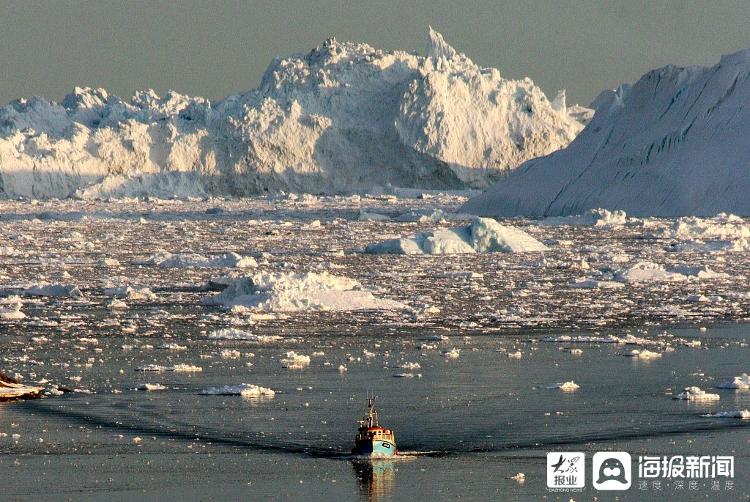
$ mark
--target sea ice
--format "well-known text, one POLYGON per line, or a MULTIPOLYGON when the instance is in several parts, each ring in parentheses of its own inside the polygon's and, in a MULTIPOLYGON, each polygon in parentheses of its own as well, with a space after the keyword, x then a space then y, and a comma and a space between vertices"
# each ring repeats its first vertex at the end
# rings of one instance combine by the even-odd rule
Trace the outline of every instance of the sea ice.
POLYGON ((705 417, 716 418, 736 418, 744 420, 750 420, 750 410, 744 409, 742 410, 737 410, 720 412, 709 414, 704 415, 705 417))
POLYGON ((540 251, 547 250, 546 246, 523 231, 514 227, 503 225, 490 218, 475 218, 468 226, 445 230, 438 230, 414 235, 410 237, 388 240, 378 243, 368 245, 365 249, 365 253, 378 254, 384 253, 391 254, 451 254, 501 252, 506 253, 540 251))
POLYGON ((691 386, 685 388, 682 392, 674 396, 673 395, 673 399, 679 400, 698 401, 710 401, 719 400, 720 398, 719 394, 708 393, 696 386, 691 386))
POLYGON ((750 390, 750 375, 743 373, 742 375, 733 377, 733 379, 722 383, 716 386, 717 388, 724 389, 750 390))
POLYGON ((252 257, 244 257, 236 253, 231 252, 213 256, 206 256, 195 253, 180 253, 176 254, 168 253, 160 253, 152 256, 142 263, 147 264, 156 265, 162 268, 253 268, 257 267, 257 261, 252 257))
POLYGON ((231 280, 226 288, 221 294, 208 298, 203 302, 209 305, 221 305, 227 307, 241 305, 255 310, 272 312, 301 311, 401 310, 407 308, 404 304, 392 300, 376 298, 371 292, 363 288, 356 280, 327 273, 303 273, 277 272, 275 273, 257 273, 249 276, 231 280))
POLYGON ((228 385, 220 387, 214 387, 206 389, 200 392, 201 395, 219 395, 230 396, 237 395, 246 398, 266 398, 275 396, 275 391, 271 389, 252 384, 243 383, 239 385, 228 385))
POLYGON ((298 370, 303 369, 310 365, 311 360, 310 356, 298 354, 293 351, 290 351, 285 353, 283 358, 279 361, 282 363, 283 367, 294 370, 298 370))

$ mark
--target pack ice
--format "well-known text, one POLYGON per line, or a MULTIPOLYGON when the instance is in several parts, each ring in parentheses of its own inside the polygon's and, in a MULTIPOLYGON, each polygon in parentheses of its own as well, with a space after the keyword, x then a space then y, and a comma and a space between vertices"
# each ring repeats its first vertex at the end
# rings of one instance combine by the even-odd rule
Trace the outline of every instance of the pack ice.
POLYGON ((404 238, 392 239, 369 245, 364 249, 366 253, 378 254, 382 253, 399 254, 452 254, 486 252, 517 252, 540 251, 547 250, 546 246, 525 232, 512 226, 503 225, 490 218, 475 218, 468 226, 444 230, 437 230, 418 234, 404 238))
POLYGON ((430 29, 426 56, 379 50, 361 43, 340 43, 331 38, 308 53, 273 60, 256 89, 217 101, 170 92, 162 98, 150 90, 139 92, 127 102, 100 89, 77 88, 60 103, 37 97, 15 101, 0 109, 0 195, 33 197, 167 196, 242 195, 280 190, 319 193, 352 192, 390 185, 403 187, 446 188, 485 187, 503 171, 569 144, 590 117, 590 109, 566 106, 564 90, 552 102, 530 79, 512 80, 503 78, 497 69, 481 68, 446 43, 440 34, 430 29))
POLYGON ((463 207, 462 211, 480 215, 505 216, 554 216, 578 214, 592 208, 621 209, 634 216, 654 216, 713 215, 723 211, 750 216, 750 179, 747 175, 747 167, 750 163, 750 151, 745 147, 750 129, 750 109, 746 105, 750 97, 750 48, 724 57, 713 67, 683 67, 669 66, 646 73, 634 86, 624 85, 613 91, 606 91, 594 101, 595 116, 580 135, 565 149, 539 159, 531 160, 463 207))

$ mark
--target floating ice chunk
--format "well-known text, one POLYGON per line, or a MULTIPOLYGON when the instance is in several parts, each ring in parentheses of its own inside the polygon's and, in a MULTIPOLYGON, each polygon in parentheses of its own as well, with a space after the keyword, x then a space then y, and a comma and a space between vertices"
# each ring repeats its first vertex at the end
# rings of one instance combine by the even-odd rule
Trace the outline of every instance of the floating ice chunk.
POLYGON ((704 417, 717 418, 735 418, 745 420, 750 420, 750 410, 744 409, 742 410, 738 410, 719 412, 716 413, 703 415, 704 417))
POLYGON ((26 316, 21 310, 23 303, 20 297, 16 295, 12 295, 5 298, 0 298, 0 320, 20 320, 25 318, 26 316))
POLYGON ((123 310, 128 308, 128 305, 123 301, 119 299, 115 298, 113 298, 111 302, 107 305, 109 309, 114 310, 123 310))
POLYGON ((150 391, 156 391, 165 390, 168 388, 167 387, 161 384, 155 383, 146 383, 137 387, 137 390, 150 391))
POLYGON ((290 351, 285 353, 284 357, 279 361, 282 363, 283 367, 294 370, 300 370, 305 368, 309 365, 311 360, 310 356, 298 354, 293 351, 290 351))
POLYGON ((199 372, 203 371, 201 367, 187 364, 179 364, 172 366, 166 366, 154 364, 149 364, 135 368, 136 371, 155 372, 199 372))
POLYGON ((225 349, 220 352, 220 357, 224 359, 237 359, 241 357, 241 352, 236 350, 230 349, 225 349))
POLYGON ((591 209, 580 215, 575 215, 559 217, 547 217, 536 223, 541 226, 563 225, 580 226, 589 225, 601 227, 608 227, 621 226, 627 224, 627 216, 625 211, 619 210, 610 211, 606 209, 591 209))
POLYGON ((654 359, 661 358, 663 354, 656 352, 650 351, 645 349, 643 350, 634 349, 622 355, 627 357, 631 357, 641 359, 654 359))
POLYGON ((687 280, 687 276, 681 273, 668 271, 661 265, 651 262, 645 261, 641 261, 627 268, 622 269, 615 274, 615 279, 622 282, 631 283, 658 282, 678 282, 687 280))
POLYGON ((592 278, 585 278, 581 279, 578 279, 573 282, 569 284, 570 287, 578 289, 619 289, 625 287, 622 283, 609 280, 603 280, 592 278))
POLYGON ((338 367, 338 372, 340 373, 344 373, 348 371, 348 367, 342 364, 338 367))
POLYGON ((578 390, 581 387, 572 380, 570 381, 561 382, 550 385, 552 386, 547 387, 553 389, 558 389, 564 392, 573 392, 578 390))
POLYGON ((450 350, 446 351, 443 352, 444 357, 447 359, 458 359, 460 356, 460 349, 454 347, 450 350))
POLYGON ((733 377, 733 379, 722 383, 716 386, 718 387, 716 388, 725 389, 750 390, 750 375, 743 373, 742 375, 733 377))
POLYGON ((515 481, 520 484, 526 483, 525 482, 525 474, 521 472, 520 472, 515 475, 511 477, 510 478, 510 479, 515 481))
POLYGON ((387 215, 372 212, 360 211, 357 217, 358 221, 389 221, 392 219, 387 215))
POLYGON ((423 374, 419 373, 416 374, 412 373, 399 373, 392 375, 396 378, 421 378, 423 374))
POLYGON ((83 295, 77 286, 70 284, 37 284, 21 290, 20 294, 27 296, 58 297, 81 298, 84 296, 83 295))
POLYGON ((505 355, 509 358, 514 359, 521 359, 523 356, 522 352, 519 350, 518 350, 514 352, 509 352, 505 355))
POLYGON ((490 218, 475 218, 468 226, 445 230, 438 230, 417 234, 411 237, 387 240, 382 242, 368 245, 365 249, 365 253, 376 254, 451 254, 501 252, 505 253, 542 251, 547 250, 546 246, 523 231, 514 227, 503 225, 490 218))
POLYGON ((685 388, 682 392, 674 396, 673 395, 673 399, 679 400, 698 401, 708 401, 719 400, 720 398, 719 394, 708 393, 696 386, 691 386, 685 388))
POLYGON ((116 286, 118 287, 105 288, 103 293, 107 296, 135 301, 149 301, 157 299, 156 294, 146 287, 134 286, 116 286))
POLYGON ((213 331, 208 334, 209 339, 243 340, 264 344, 282 341, 283 337, 276 335, 258 335, 244 330, 233 328, 229 328, 227 329, 221 329, 213 331))
POLYGON ((407 308, 404 304, 392 300, 376 298, 371 292, 365 289, 355 280, 326 273, 283 273, 260 273, 232 280, 222 293, 204 300, 205 304, 229 307, 240 305, 260 311, 280 312, 289 311, 344 311, 367 310, 401 310, 407 308))
POLYGON ((245 398, 269 398, 275 396, 275 391, 271 389, 252 384, 243 383, 239 385, 228 385, 220 387, 214 387, 206 389, 200 392, 201 395, 220 395, 229 396, 236 395, 245 398))
POLYGON ((404 369, 411 371, 419 369, 421 369, 421 365, 419 363, 415 362, 406 362, 399 365, 399 368, 404 369))
POLYGON ((245 257, 233 252, 223 254, 214 256, 206 256, 195 253, 180 253, 176 254, 168 253, 161 253, 153 255, 142 263, 145 264, 154 265, 164 268, 253 268, 257 267, 257 263, 255 259, 251 257, 245 257))

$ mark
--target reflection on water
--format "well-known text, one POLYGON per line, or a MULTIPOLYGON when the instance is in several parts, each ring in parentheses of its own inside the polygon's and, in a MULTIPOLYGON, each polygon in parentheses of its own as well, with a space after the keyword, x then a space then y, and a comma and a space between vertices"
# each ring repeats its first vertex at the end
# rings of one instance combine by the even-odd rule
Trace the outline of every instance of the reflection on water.
POLYGON ((359 459, 351 461, 358 480, 359 491, 362 498, 371 501, 377 501, 390 499, 394 490, 395 480, 395 470, 393 461, 389 460, 368 460, 359 459))

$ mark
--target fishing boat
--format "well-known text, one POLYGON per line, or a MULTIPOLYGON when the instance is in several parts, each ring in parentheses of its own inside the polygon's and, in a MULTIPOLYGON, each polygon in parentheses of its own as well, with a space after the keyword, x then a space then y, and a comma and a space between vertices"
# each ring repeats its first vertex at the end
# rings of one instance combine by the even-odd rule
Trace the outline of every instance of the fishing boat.
POLYGON ((360 457, 383 458, 392 457, 397 455, 397 450, 395 436, 392 430, 380 426, 377 413, 375 409, 375 397, 368 397, 368 405, 367 414, 358 423, 359 425, 352 454, 360 457))

